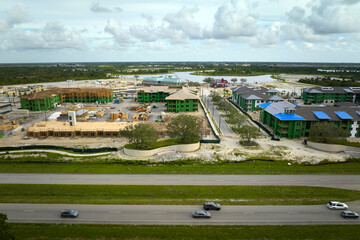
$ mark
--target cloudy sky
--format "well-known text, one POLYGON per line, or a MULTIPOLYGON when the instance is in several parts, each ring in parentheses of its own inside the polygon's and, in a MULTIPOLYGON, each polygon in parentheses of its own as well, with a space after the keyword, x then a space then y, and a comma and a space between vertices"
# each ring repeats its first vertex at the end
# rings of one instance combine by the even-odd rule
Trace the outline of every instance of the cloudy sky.
POLYGON ((180 0, 131 0, 96 1, 78 0, 29 0, 17 1, 0 0, 0 63, 48 62, 72 62, 81 61, 85 62, 108 61, 261 61, 332 62, 360 62, 360 0, 180 0))

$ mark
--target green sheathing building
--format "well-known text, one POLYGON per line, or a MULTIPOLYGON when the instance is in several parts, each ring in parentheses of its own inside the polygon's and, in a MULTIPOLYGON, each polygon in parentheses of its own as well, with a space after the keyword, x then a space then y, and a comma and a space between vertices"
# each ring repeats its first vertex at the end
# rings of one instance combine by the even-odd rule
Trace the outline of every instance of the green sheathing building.
POLYGON ((21 103, 21 108, 24 109, 28 109, 31 111, 44 111, 49 110, 53 108, 55 104, 58 104, 63 102, 62 97, 60 93, 56 94, 54 94, 54 95, 50 97, 46 97, 38 99, 28 98, 22 98, 20 99, 21 103))
MULTIPOLYGON (((282 103, 275 103, 274 107, 270 105, 263 110, 260 115, 262 123, 272 129, 275 135, 292 139, 296 138, 307 137, 309 136, 309 132, 313 125, 320 122, 328 122, 334 124, 339 127, 344 129, 348 134, 349 136, 356 137, 360 137, 360 129, 359 125, 360 121, 360 108, 356 108, 350 107, 346 108, 342 107, 296 107, 296 110, 291 110, 293 116, 297 116, 303 119, 302 120, 282 120, 278 117, 286 113, 280 113, 283 109, 287 109, 291 108, 291 105, 288 107, 282 103), (315 113, 318 112, 324 114, 325 118, 318 117, 315 113), (345 114, 345 118, 337 114, 340 113, 345 114)), ((291 114, 286 115, 291 119, 291 114)))
POLYGON ((172 94, 166 98, 167 106, 167 111, 170 112, 191 112, 198 111, 199 99, 199 97, 188 90, 186 89, 182 89, 172 94))
POLYGON ((360 100, 360 88, 356 87, 316 87, 312 88, 308 88, 303 90, 302 92, 302 96, 301 97, 304 102, 304 104, 317 104, 324 103, 324 101, 343 102, 359 102, 360 100))
POLYGON ((262 123, 268 126, 273 129, 274 134, 280 137, 285 137, 290 139, 299 138, 303 137, 305 134, 305 121, 299 120, 290 121, 288 120, 281 120, 267 112, 266 111, 262 111, 261 116, 262 123))
POLYGON ((187 99, 185 100, 167 100, 167 111, 170 112, 191 112, 198 111, 198 108, 199 100, 195 99, 187 99))
POLYGON ((165 98, 169 96, 171 94, 168 92, 161 92, 163 91, 155 92, 143 92, 139 91, 137 96, 138 100, 138 102, 165 102, 165 98))
POLYGON ((108 102, 106 103, 114 101, 113 100, 113 96, 109 97, 105 97, 101 98, 97 97, 88 97, 90 98, 82 97, 64 97, 64 102, 68 102, 72 103, 79 102, 108 102))

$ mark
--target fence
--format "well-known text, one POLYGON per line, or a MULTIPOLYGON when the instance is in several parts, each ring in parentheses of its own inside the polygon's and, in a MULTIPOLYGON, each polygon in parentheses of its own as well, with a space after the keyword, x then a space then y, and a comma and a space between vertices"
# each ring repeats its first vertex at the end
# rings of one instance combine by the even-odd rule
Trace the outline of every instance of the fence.
POLYGON ((260 123, 252 118, 250 115, 234 102, 229 98, 228 100, 237 108, 243 113, 249 117, 252 122, 253 122, 265 132, 270 136, 271 136, 271 140, 279 141, 280 139, 278 138, 265 127, 260 123))
POLYGON ((104 147, 105 148, 88 149, 70 148, 58 146, 48 145, 26 145, 28 146, 9 147, 0 147, 0 151, 22 150, 37 149, 46 149, 63 150, 67 150, 75 152, 88 153, 95 153, 109 151, 115 151, 119 150, 116 148, 104 147))
POLYGON ((211 129, 216 139, 212 139, 204 140, 205 139, 200 140, 200 143, 220 143, 220 138, 217 133, 218 132, 214 130, 214 127, 212 123, 211 125, 211 119, 210 121, 209 116, 206 109, 203 105, 202 101, 200 101, 200 104, 202 108, 205 113, 205 115, 209 123, 211 129))

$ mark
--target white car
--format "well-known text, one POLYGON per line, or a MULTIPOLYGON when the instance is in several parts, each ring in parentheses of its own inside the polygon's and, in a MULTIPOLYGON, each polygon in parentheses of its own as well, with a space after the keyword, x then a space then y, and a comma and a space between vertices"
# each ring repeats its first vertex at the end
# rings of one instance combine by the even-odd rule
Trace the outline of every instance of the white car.
POLYGON ((330 209, 335 210, 339 210, 348 209, 348 206, 344 203, 343 203, 336 201, 331 201, 327 203, 327 207, 330 209))

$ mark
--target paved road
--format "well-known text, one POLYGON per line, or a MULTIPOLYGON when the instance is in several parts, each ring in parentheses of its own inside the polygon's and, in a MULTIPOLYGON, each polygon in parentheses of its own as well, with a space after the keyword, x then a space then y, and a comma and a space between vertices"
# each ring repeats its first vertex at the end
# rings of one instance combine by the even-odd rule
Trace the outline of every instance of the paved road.
POLYGON ((236 135, 229 126, 223 118, 219 113, 217 109, 213 104, 210 97, 205 96, 204 95, 203 100, 210 112, 217 125, 219 126, 220 130, 224 135, 229 136, 234 136, 236 135))
MULTIPOLYGON (((190 216, 192 211, 201 209, 201 206, 172 206, 120 205, 69 205, 47 204, 0 204, 0 212, 5 212, 8 216, 10 222, 28 222, 51 223, 84 223, 107 224, 160 224, 175 225, 182 224, 195 225, 199 224, 214 225, 273 225, 278 224, 295 225, 302 224, 306 225, 311 224, 360 224, 360 219, 343 219, 340 215, 340 210, 328 210, 325 205, 319 206, 223 206, 222 211, 212 211, 212 219, 194 219, 190 216), (60 214, 60 209, 75 209, 79 211, 79 217, 75 219, 61 219, 60 214)), ((360 202, 349 203, 349 208, 355 211, 360 211, 360 202)))
POLYGON ((14 174, 2 173, 0 176, 0 183, 29 184, 90 184, 113 185, 288 185, 315 186, 330 187, 357 190, 360 190, 360 175, 189 175, 143 174, 14 174))

